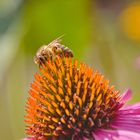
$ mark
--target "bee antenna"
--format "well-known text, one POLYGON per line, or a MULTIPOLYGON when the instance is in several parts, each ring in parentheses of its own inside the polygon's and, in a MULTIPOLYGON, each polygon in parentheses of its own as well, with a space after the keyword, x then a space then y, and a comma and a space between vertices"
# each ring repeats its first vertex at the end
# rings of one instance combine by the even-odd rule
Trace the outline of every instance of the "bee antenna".
POLYGON ((66 35, 64 34, 55 39, 56 40, 60 42, 61 42, 62 37, 64 37, 66 35))

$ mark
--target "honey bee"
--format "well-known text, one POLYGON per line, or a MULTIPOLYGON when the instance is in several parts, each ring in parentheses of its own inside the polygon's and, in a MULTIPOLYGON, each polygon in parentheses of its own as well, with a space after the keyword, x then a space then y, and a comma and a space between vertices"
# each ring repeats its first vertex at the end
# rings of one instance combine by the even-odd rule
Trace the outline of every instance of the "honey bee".
POLYGON ((60 44, 61 40, 60 37, 56 39, 49 44, 48 45, 44 45, 38 49, 38 50, 35 57, 34 58, 34 62, 39 65, 41 65, 41 63, 43 63, 48 60, 51 59, 53 59, 59 56, 60 57, 64 58, 65 57, 73 57, 73 55, 72 50, 71 50, 67 47, 63 46, 65 45, 60 44))

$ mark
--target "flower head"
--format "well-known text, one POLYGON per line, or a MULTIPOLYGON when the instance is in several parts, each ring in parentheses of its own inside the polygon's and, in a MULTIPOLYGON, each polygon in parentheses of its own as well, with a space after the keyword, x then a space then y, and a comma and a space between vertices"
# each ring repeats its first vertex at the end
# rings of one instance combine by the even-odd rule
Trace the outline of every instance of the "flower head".
MULTIPOLYGON (((29 140, 83 140, 106 140, 110 139, 115 140, 120 139, 127 138, 130 130, 132 135, 136 134, 137 138, 139 138, 140 125, 140 108, 139 104, 126 107, 127 108, 121 108, 130 97, 132 95, 130 90, 126 92, 126 94, 122 95, 117 91, 115 90, 114 86, 109 86, 109 81, 105 79, 103 75, 86 65, 82 63, 78 66, 78 62, 72 58, 74 56, 69 53, 65 56, 64 47, 63 50, 59 41, 57 45, 51 43, 51 47, 56 46, 61 50, 61 55, 57 55, 60 53, 51 53, 51 55, 45 54, 44 56, 41 55, 43 61, 38 61, 40 74, 35 74, 35 79, 31 86, 29 93, 29 97, 27 102, 26 111, 27 113, 25 121, 27 124, 26 133, 30 136, 29 140), (125 120, 127 116, 129 120, 125 120), (47 59, 45 58, 47 55, 47 59)), ((44 48, 48 50, 48 47, 44 48)))

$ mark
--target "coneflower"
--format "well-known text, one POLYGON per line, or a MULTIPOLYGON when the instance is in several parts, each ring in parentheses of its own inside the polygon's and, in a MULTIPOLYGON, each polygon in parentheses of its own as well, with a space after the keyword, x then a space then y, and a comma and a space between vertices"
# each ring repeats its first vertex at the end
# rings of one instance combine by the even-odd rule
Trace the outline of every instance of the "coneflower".
POLYGON ((58 39, 48 45, 41 47, 37 53, 34 60, 39 66, 40 73, 35 74, 35 79, 30 88, 29 93, 29 97, 27 101, 26 111, 27 115, 25 116, 26 128, 26 132, 29 137, 23 140, 140 140, 140 103, 132 105, 125 107, 123 107, 126 102, 131 96, 131 91, 129 90, 122 95, 113 86, 109 86, 109 81, 105 79, 102 74, 83 63, 78 64, 78 61, 73 59, 73 55, 72 51, 68 48, 61 45, 58 39))

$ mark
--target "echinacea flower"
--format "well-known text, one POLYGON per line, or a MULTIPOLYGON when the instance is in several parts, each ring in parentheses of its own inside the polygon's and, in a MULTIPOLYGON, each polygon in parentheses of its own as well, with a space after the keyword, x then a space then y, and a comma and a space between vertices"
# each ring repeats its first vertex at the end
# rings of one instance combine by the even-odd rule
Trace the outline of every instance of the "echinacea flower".
POLYGON ((40 73, 35 74, 35 79, 30 88, 29 93, 29 97, 27 103, 26 109, 27 115, 25 116, 26 128, 26 132, 29 137, 23 140, 140 140, 140 103, 134 104, 135 105, 124 106, 127 101, 131 98, 131 90, 127 90, 122 96, 119 91, 115 90, 114 86, 109 86, 109 81, 103 78, 105 77, 97 71, 86 65, 87 64, 80 63, 78 68, 78 61, 73 59, 72 53, 67 47, 66 49, 57 41, 55 41, 48 46, 44 46, 37 54, 35 58, 35 62, 39 65, 39 69, 40 73))

